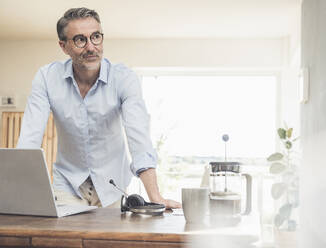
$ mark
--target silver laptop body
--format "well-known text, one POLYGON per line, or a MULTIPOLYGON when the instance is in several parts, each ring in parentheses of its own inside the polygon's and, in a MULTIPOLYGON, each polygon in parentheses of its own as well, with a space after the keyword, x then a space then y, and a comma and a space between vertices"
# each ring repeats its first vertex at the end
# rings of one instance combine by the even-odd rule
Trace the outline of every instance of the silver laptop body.
POLYGON ((76 205, 56 205, 53 191, 44 155, 42 149, 26 149, 0 148, 0 213, 7 214, 35 215, 40 216, 44 216, 61 217, 91 210, 97 208, 96 206, 76 205))

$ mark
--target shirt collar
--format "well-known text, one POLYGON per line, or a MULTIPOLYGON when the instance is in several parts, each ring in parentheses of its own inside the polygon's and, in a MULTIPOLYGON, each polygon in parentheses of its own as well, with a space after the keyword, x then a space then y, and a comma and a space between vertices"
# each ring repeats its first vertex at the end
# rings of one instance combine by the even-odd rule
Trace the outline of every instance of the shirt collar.
POLYGON ((107 84, 108 82, 108 73, 109 69, 108 71, 109 67, 108 69, 108 64, 102 57, 100 72, 98 79, 99 81, 103 81, 102 82, 107 84))
MULTIPOLYGON (((100 73, 98 79, 98 80, 103 82, 104 83, 108 83, 108 70, 109 65, 103 58, 101 61, 100 73)), ((66 79, 69 78, 73 78, 73 73, 72 60, 70 59, 66 62, 65 67, 65 69, 63 77, 66 79)))
POLYGON ((72 60, 70 59, 66 61, 64 68, 65 71, 64 72, 63 78, 65 79, 69 78, 73 78, 72 60))

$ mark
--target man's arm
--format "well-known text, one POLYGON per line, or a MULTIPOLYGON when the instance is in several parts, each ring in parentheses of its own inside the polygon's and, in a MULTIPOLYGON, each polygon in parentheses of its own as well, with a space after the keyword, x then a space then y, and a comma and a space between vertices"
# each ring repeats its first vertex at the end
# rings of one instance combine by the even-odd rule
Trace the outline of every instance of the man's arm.
POLYGON ((148 115, 144 101, 142 97, 142 92, 139 80, 136 74, 128 69, 125 76, 120 84, 119 93, 121 104, 121 108, 123 123, 126 133, 130 153, 132 158, 131 171, 136 176, 140 176, 151 202, 162 203, 168 208, 176 208, 181 207, 181 204, 171 200, 164 199, 159 192, 155 169, 157 162, 157 155, 155 150, 152 145, 149 129, 150 116, 148 115))
POLYGON ((32 90, 27 102, 22 122, 22 128, 21 126, 20 136, 17 144, 17 148, 40 148, 42 143, 45 128, 49 117, 50 111, 50 106, 45 85, 45 81, 44 76, 41 70, 39 70, 36 75, 33 81, 32 86, 32 90))
POLYGON ((140 178, 144 185, 149 198, 151 202, 159 203, 163 204, 168 208, 181 208, 181 204, 178 202, 172 200, 166 199, 163 198, 160 193, 158 188, 156 172, 154 168, 150 168, 140 174, 140 178))

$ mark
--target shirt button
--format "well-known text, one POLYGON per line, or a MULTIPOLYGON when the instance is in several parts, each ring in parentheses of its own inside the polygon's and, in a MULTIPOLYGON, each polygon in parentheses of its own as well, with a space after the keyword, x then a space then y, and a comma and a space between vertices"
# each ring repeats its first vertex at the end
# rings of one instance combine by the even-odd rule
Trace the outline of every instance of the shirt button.
POLYGON ((94 189, 91 187, 88 189, 91 191, 94 189))

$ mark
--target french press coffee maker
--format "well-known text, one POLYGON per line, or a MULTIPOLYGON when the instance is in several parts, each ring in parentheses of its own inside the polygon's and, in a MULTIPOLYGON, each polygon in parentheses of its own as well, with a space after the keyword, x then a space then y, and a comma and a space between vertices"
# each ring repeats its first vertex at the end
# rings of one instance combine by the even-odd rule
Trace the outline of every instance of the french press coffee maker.
POLYGON ((210 214, 211 218, 217 217, 237 220, 241 220, 241 215, 247 215, 251 212, 252 192, 252 177, 248 174, 241 174, 241 167, 239 162, 226 161, 226 143, 229 139, 228 135, 224 135, 223 139, 225 142, 225 161, 221 162, 210 162, 210 214), (246 198, 245 203, 246 201, 245 209, 242 213, 242 207, 241 207, 243 187, 243 179, 245 179, 246 198))

